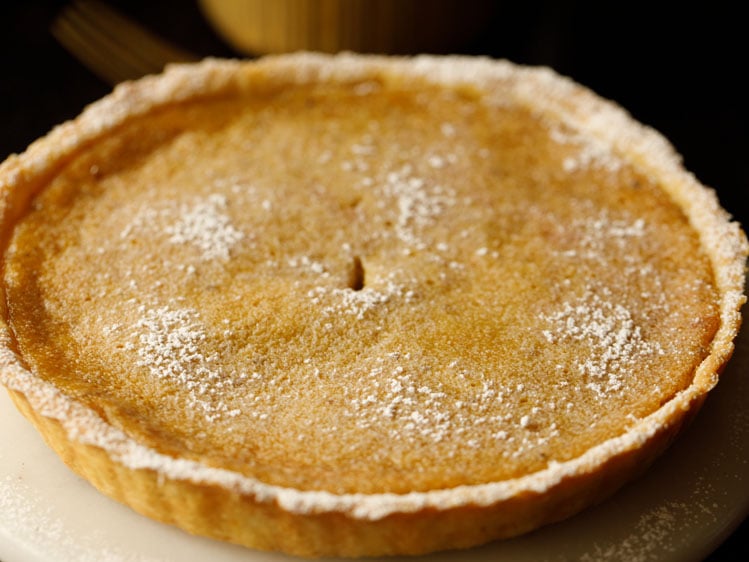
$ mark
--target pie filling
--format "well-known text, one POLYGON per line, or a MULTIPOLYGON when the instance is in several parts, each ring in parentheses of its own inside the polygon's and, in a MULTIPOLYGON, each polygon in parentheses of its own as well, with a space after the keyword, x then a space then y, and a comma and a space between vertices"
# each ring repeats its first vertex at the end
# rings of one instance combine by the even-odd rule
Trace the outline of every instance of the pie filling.
POLYGON ((581 132, 520 105, 490 103, 478 90, 373 81, 311 85, 264 93, 228 95, 167 106, 131 120, 75 154, 36 197, 12 236, 4 271, 9 320, 22 356, 33 372, 100 414, 109 423, 161 453, 228 469, 279 486, 344 493, 411 492, 490 482, 521 476, 577 456, 626 430, 690 384, 696 367, 706 355, 720 320, 712 268, 690 223, 654 179, 581 132))

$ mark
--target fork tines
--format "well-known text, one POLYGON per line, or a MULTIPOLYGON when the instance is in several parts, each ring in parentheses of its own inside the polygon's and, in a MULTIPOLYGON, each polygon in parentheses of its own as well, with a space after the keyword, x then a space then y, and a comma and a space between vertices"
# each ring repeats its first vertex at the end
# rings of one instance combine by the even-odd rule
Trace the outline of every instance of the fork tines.
POLYGON ((112 85, 146 75, 160 72, 167 63, 193 61, 197 58, 190 53, 171 44, 98 0, 75 0, 64 8, 51 26, 51 32, 60 43, 83 64, 100 77, 112 85))

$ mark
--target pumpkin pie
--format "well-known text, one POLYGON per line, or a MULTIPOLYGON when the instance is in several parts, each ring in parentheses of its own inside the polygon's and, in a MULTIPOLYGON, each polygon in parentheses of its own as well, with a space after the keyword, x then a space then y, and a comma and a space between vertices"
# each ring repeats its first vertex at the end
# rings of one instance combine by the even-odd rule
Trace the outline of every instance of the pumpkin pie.
POLYGON ((396 57, 300 54, 262 58, 252 62, 213 60, 171 67, 162 75, 126 83, 0 166, 0 378, 15 402, 65 462, 102 492, 157 520, 200 534, 257 548, 307 556, 362 556, 412 554, 471 547, 565 518, 606 497, 646 468, 697 411, 731 355, 740 323, 747 241, 713 194, 686 171, 669 143, 620 108, 547 69, 521 67, 504 61, 459 57, 396 57))

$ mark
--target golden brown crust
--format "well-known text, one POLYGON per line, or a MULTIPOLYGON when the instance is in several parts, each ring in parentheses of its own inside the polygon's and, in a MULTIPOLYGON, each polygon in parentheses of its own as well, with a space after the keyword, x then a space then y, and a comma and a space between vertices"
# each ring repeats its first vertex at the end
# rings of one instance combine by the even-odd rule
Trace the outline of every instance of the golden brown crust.
MULTIPOLYGON (((305 557, 339 556, 356 557, 379 555, 416 555, 449 549, 469 548, 493 540, 512 537, 570 516, 607 498, 625 482, 644 471, 657 456, 668 446, 688 418, 675 425, 665 426, 640 447, 612 457, 592 472, 579 471, 563 479, 551 488, 523 492, 486 506, 469 502, 451 509, 427 508, 411 512, 397 513, 375 520, 352 517, 336 511, 326 511, 304 515, 291 512, 275 503, 261 502, 222 486, 201 484, 184 480, 163 480, 155 470, 133 470, 113 461, 101 448, 69 439, 66 430, 57 420, 40 415, 31 407, 23 394, 10 390, 12 399, 22 413, 31 420, 50 446, 69 467, 110 497, 153 519, 177 526, 189 532, 263 550, 278 551, 305 557)), ((700 408, 691 409, 690 417, 700 408)))
MULTIPOLYGON (((605 497, 649 463, 672 440, 684 422, 696 412, 731 354, 740 322, 746 241, 737 224, 730 222, 714 196, 684 171, 669 145, 655 133, 633 122, 625 113, 583 89, 544 70, 521 69, 498 61, 452 58, 387 59, 374 57, 297 55, 244 63, 217 61, 171 69, 166 75, 123 86, 74 121, 61 127, 0 167, 0 241, 5 249, 19 219, 27 214, 31 198, 90 145, 157 109, 196 99, 217 99, 239 92, 271 96, 290 84, 385 82, 390 85, 407 84, 416 77, 430 84, 463 90, 468 98, 481 91, 488 105, 525 107, 536 119, 554 122, 589 135, 584 155, 563 162, 570 173, 610 153, 632 165, 637 181, 662 187, 686 217, 711 268, 717 299, 700 312, 698 348, 709 344, 690 380, 661 397, 663 405, 575 456, 533 465, 529 470, 497 479, 431 487, 423 483, 412 491, 386 487, 356 494, 357 483, 337 490, 319 480, 309 487, 261 476, 217 462, 202 463, 199 456, 173 460, 171 454, 182 454, 179 443, 153 448, 131 438, 139 432, 135 425, 117 429, 105 422, 119 413, 85 405, 85 400, 72 400, 53 385, 30 374, 27 365, 34 358, 19 352, 11 327, 23 331, 21 319, 8 320, 7 299, 3 297, 0 381, 8 387, 15 402, 67 464, 105 493, 154 518, 178 525, 188 531, 263 549, 278 550, 306 556, 340 555, 415 554, 448 548, 460 548, 519 533, 568 516, 605 497), (215 514, 222 514, 219 526, 215 514)), ((573 320, 574 308, 558 308, 558 312, 541 315, 550 324, 573 320)), ((19 294, 13 287, 17 267, 13 258, 6 262, 6 294, 19 294)), ((615 223, 615 227, 631 238, 639 236, 643 222, 615 223)), ((549 335, 548 342, 572 345, 573 339, 549 335)), ((706 300, 711 291, 695 289, 691 294, 706 300)), ((240 238, 228 229, 225 236, 240 238)))

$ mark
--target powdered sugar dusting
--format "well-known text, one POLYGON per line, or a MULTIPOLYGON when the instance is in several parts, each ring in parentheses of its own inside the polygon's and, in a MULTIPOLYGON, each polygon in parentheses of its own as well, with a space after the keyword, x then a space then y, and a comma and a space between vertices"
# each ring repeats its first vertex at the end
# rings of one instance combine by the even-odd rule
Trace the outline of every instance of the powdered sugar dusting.
POLYGON ((392 421, 397 419, 398 430, 390 429, 390 438, 405 439, 413 439, 416 434, 437 443, 448 434, 453 422, 444 402, 449 398, 439 384, 434 388, 425 384, 419 384, 412 374, 405 372, 403 368, 392 362, 399 354, 392 354, 390 358, 380 358, 377 365, 367 374, 367 383, 365 388, 349 399, 350 410, 344 415, 355 417, 357 427, 365 429, 382 424, 383 420, 392 421))
POLYGON ((615 217, 611 211, 605 209, 593 210, 588 209, 586 202, 580 202, 580 217, 574 217, 568 221, 559 221, 554 225, 562 238, 573 236, 574 243, 568 248, 558 252, 561 256, 592 261, 607 264, 615 254, 610 251, 612 247, 617 250, 618 254, 623 254, 623 259, 634 260, 634 254, 631 249, 634 244, 648 235, 648 225, 644 218, 615 217))
POLYGON ((410 301, 414 296, 414 290, 406 288, 404 284, 397 282, 394 274, 390 274, 384 283, 377 284, 373 283, 359 290, 348 288, 328 287, 320 286, 310 289, 307 295, 312 303, 316 305, 323 305, 320 312, 325 316, 333 316, 340 314, 352 315, 357 319, 362 320, 368 312, 395 299, 400 299, 404 302, 410 301))
POLYGON ((609 172, 616 172, 622 165, 621 160, 613 156, 609 146, 596 137, 585 135, 581 133, 564 130, 558 127, 552 127, 550 131, 551 138, 558 143, 573 148, 575 152, 564 159, 562 164, 565 171, 570 173, 591 167, 596 167, 604 169, 609 172))
MULTIPOLYGON (((708 505, 699 501, 694 502, 678 501, 667 501, 642 513, 636 521, 631 534, 618 541, 613 541, 609 544, 596 542, 591 549, 580 557, 581 562, 646 562, 662 559, 666 553, 680 552, 684 549, 677 543, 681 540, 688 543, 690 537, 683 533, 693 527, 714 525, 718 517, 716 511, 719 507, 715 503, 708 505)), ((702 493, 704 497, 710 493, 702 493)))
POLYGON ((0 513, 4 514, 0 532, 7 532, 17 544, 33 545, 33 556, 28 560, 58 560, 84 562, 99 562, 103 560, 111 562, 158 562, 159 559, 112 547, 106 544, 106 538, 92 526, 85 535, 78 530, 72 528, 68 521, 50 507, 48 499, 40 496, 22 480, 6 476, 0 480, 0 513))
POLYGON ((201 251, 202 260, 220 259, 228 260, 231 247, 243 238, 243 234, 232 226, 230 219, 224 212, 228 203, 225 196, 214 194, 203 201, 199 201, 192 206, 182 205, 176 222, 165 227, 165 233, 169 236, 168 240, 173 244, 191 244, 201 251))
POLYGON ((394 200, 397 211, 397 216, 395 228, 398 238, 406 244, 416 249, 423 249, 427 247, 426 242, 418 235, 420 230, 433 223, 445 208, 456 204, 455 192, 440 185, 431 185, 424 179, 415 174, 413 168, 409 163, 399 169, 392 171, 387 174, 383 189, 385 196, 394 200))
POLYGON ((230 410, 221 398, 233 386, 233 378, 223 371, 218 354, 214 351, 207 353, 202 351, 207 339, 206 332, 200 324, 198 311, 190 309, 181 309, 164 306, 156 308, 147 308, 143 305, 139 309, 142 318, 133 325, 132 340, 129 344, 139 356, 138 366, 147 368, 152 377, 159 379, 165 379, 176 383, 187 391, 192 406, 196 407, 208 422, 214 421, 223 415, 234 416, 240 414, 239 410, 230 410))
MULTIPOLYGON (((457 359, 439 368, 465 382, 471 381, 476 387, 457 391, 453 385, 446 385, 439 376, 432 379, 423 375, 435 370, 425 358, 417 359, 408 353, 392 352, 370 361, 368 368, 363 371, 352 371, 343 375, 352 382, 345 385, 346 407, 344 415, 352 420, 359 429, 375 429, 387 432, 389 438, 410 444, 413 448, 460 440, 463 447, 473 450, 500 445, 497 449, 503 458, 515 459, 535 449, 546 446, 559 435, 556 424, 542 421, 541 411, 553 406, 539 402, 535 391, 522 384, 500 384, 480 372, 472 372, 461 367, 457 359)), ((450 459, 458 453, 454 447, 446 447, 443 454, 450 459)))
POLYGON ((543 335, 550 344, 562 344, 570 342, 581 343, 588 349, 580 354, 575 364, 578 371, 588 380, 587 385, 598 396, 602 398, 621 389, 635 365, 649 358, 664 353, 658 342, 648 342, 643 336, 641 328, 636 324, 630 311, 619 303, 610 302, 597 294, 590 292, 575 302, 566 303, 556 312, 541 314, 541 319, 548 323, 549 328, 543 331, 543 335))
POLYGON ((125 241, 135 236, 144 234, 165 236, 169 244, 191 246, 198 250, 202 261, 215 260, 228 260, 233 247, 245 237, 244 233, 233 226, 230 217, 226 213, 229 203, 226 195, 215 193, 203 198, 197 198, 189 203, 173 204, 158 207, 150 206, 141 207, 134 212, 134 216, 120 231, 119 238, 125 241))

